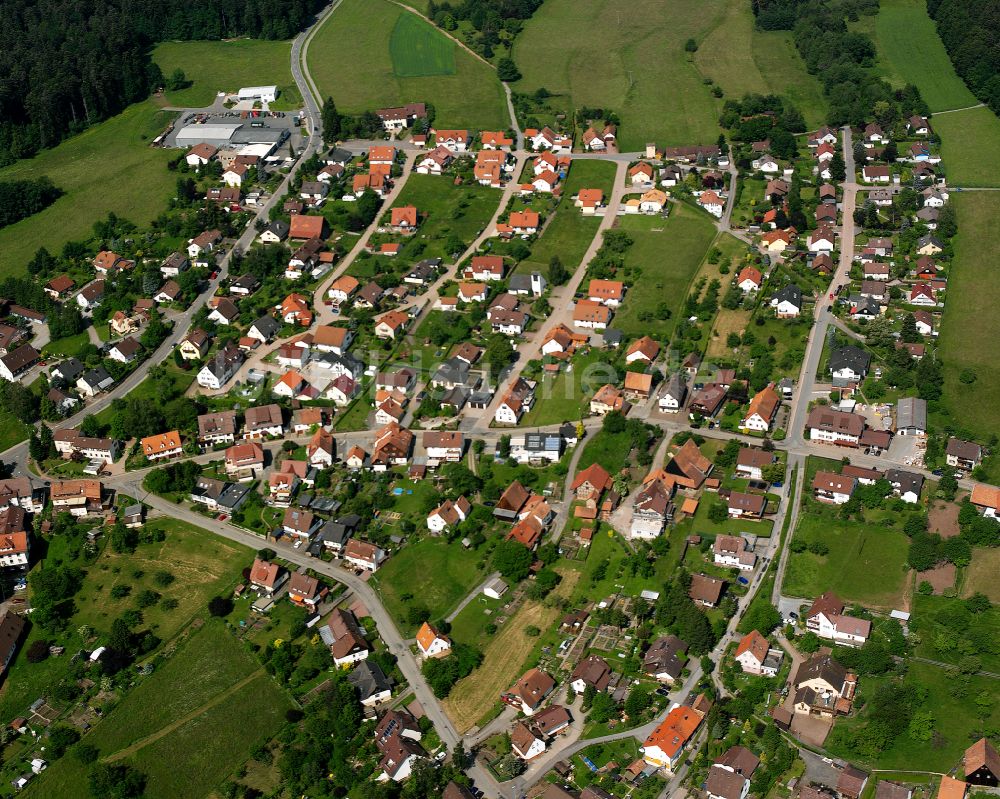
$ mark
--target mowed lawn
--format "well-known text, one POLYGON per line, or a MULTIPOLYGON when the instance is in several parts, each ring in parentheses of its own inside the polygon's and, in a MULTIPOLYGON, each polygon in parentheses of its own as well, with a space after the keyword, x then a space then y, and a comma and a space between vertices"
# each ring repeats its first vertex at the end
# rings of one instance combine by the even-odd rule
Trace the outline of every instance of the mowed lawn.
POLYGON ((479 567, 480 554, 463 548, 459 542, 449 543, 442 538, 427 538, 416 543, 405 546, 380 568, 372 581, 386 607, 393 616, 401 631, 413 633, 419 625, 410 624, 407 618, 407 609, 412 605, 421 606, 429 610, 432 621, 443 618, 475 587, 485 574, 479 567))
POLYGON ((612 323, 627 336, 635 337, 649 335, 662 340, 668 339, 677 321, 677 315, 686 297, 690 283, 716 237, 716 230, 708 215, 679 204, 671 204, 669 217, 626 216, 621 218, 619 226, 633 238, 633 243, 625 253, 625 265, 643 270, 640 281, 635 279, 612 323), (667 319, 645 318, 645 314, 653 314, 661 303, 666 303, 672 315, 667 319))
POLYGON ((962 588, 962 595, 968 597, 975 593, 980 592, 989 596, 994 605, 1000 604, 1000 583, 997 579, 997 574, 1000 574, 1000 549, 981 547, 973 548, 973 556, 970 564, 967 568, 962 588))
POLYGON ((455 73, 454 43, 440 34, 434 26, 414 14, 401 14, 397 19, 390 38, 390 50, 395 74, 400 77, 417 77, 435 75, 450 75, 455 73))
POLYGON ((916 85, 932 112, 975 105, 979 102, 956 73, 932 20, 927 13, 925 0, 881 0, 875 24, 876 41, 880 56, 890 69, 889 79, 895 78, 894 83, 916 85))
POLYGON ((502 88, 493 69, 447 39, 444 34, 427 26, 422 29, 415 23, 424 23, 416 16, 393 35, 400 17, 414 15, 385 0, 344 0, 311 41, 308 54, 309 68, 322 96, 331 95, 342 112, 355 113, 410 102, 426 102, 435 106, 435 125, 446 128, 504 129, 510 124, 502 88), (441 67, 444 48, 450 46, 454 65, 452 75, 428 71, 441 67), (406 44, 418 36, 421 42, 421 53, 408 54, 404 52, 406 44), (438 40, 434 45, 428 43, 432 35, 438 40))
POLYGON ((527 427, 543 426, 569 421, 577 421, 588 415, 590 399, 598 388, 608 382, 616 383, 618 376, 613 368, 601 360, 601 352, 596 349, 576 357, 569 363, 563 364, 557 376, 543 375, 536 389, 536 403, 522 421, 520 426, 527 427))
POLYGON ((1000 187, 1000 120, 994 112, 985 106, 955 112, 935 115, 932 119, 932 126, 942 140, 941 154, 947 173, 949 185, 967 187, 1000 187))
MULTIPOLYGON (((180 796, 205 797, 247 758, 251 749, 275 733, 291 701, 262 670, 250 654, 219 621, 212 621, 193 634, 161 668, 124 698, 121 704, 84 739, 99 749, 101 757, 112 761, 127 760, 147 776, 145 796, 156 799, 180 796)), ((70 755, 54 763, 28 790, 26 796, 77 797, 86 779, 86 767, 70 755)))
POLYGON ((783 594, 811 599, 830 589, 847 601, 885 608, 899 607, 907 571, 903 568, 907 558, 908 540, 901 531, 872 524, 837 521, 803 513, 794 536, 806 542, 821 541, 828 545, 829 553, 822 557, 809 552, 791 553, 782 590, 783 594))
POLYGON ((0 181, 48 176, 65 194, 42 212, 0 230, 0 277, 24 274, 26 263, 41 246, 57 253, 68 240, 87 240, 92 234, 92 225, 110 211, 139 225, 145 225, 164 210, 175 189, 176 175, 167 170, 166 163, 177 155, 177 151, 151 148, 148 143, 165 129, 174 115, 160 110, 150 100, 129 107, 124 112, 65 141, 55 148, 0 170, 0 181))
POLYGON ((582 4, 573 0, 546 0, 525 24, 511 51, 523 78, 514 85, 517 91, 530 93, 542 87, 561 96, 552 100, 568 111, 585 106, 616 111, 622 121, 617 138, 622 151, 641 150, 648 141, 663 145, 713 144, 720 132, 716 121, 722 101, 715 98, 683 48, 687 38, 701 39, 728 7, 729 0, 674 0, 668 4, 660 0, 596 0, 582 4))
POLYGON ((562 198, 554 216, 547 221, 547 225, 532 247, 530 256, 519 264, 515 271, 520 274, 538 271, 547 276, 550 260, 556 255, 571 274, 578 268, 600 225, 600 217, 584 216, 579 208, 575 207, 572 198, 582 188, 599 188, 603 190, 606 200, 611 195, 616 169, 615 163, 599 160, 578 160, 573 163, 563 186, 562 198))
POLYGON ((765 32, 756 29, 750 3, 740 0, 728 0, 722 19, 700 43, 694 61, 701 73, 721 87, 728 98, 738 98, 748 93, 777 94, 785 96, 802 111, 809 126, 817 126, 825 120, 826 105, 818 79, 808 73, 789 32, 765 32))
POLYGON ((954 419, 977 435, 985 439, 1000 429, 1000 368, 996 356, 994 310, 1000 300, 1000 283, 996 278, 996 254, 1000 249, 1000 232, 996 223, 1000 210, 1000 194, 989 192, 950 195, 958 216, 959 234, 954 241, 955 259, 950 274, 948 296, 942 321, 939 348, 945 368, 945 401, 954 419), (961 383, 959 376, 963 369, 973 369, 977 378, 973 384, 961 383))
POLYGON ((421 258, 439 256, 450 262, 450 254, 443 251, 446 239, 453 234, 467 245, 483 230, 495 212, 501 196, 500 191, 471 183, 455 186, 447 177, 413 174, 407 178, 406 184, 393 207, 413 205, 421 215, 426 214, 413 238, 427 244, 421 258))
POLYGON ((297 109, 301 107, 302 99, 291 73, 290 61, 291 41, 270 41, 246 39, 221 41, 174 41, 161 43, 153 50, 153 59, 167 78, 177 69, 182 69, 191 85, 181 90, 165 93, 166 102, 171 106, 188 107, 203 107, 213 104, 218 91, 235 92, 243 86, 277 85, 280 91, 278 100, 269 107, 279 110, 297 109))

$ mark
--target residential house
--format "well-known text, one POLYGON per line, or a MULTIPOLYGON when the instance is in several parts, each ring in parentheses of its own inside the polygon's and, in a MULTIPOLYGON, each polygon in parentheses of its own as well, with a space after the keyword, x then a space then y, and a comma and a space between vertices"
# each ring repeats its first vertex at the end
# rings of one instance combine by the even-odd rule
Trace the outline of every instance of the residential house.
POLYGON ((244 416, 244 428, 242 436, 244 440, 252 440, 270 437, 280 437, 284 432, 281 407, 275 403, 263 406, 251 406, 246 409, 244 416))
POLYGON ((508 703, 518 707, 527 716, 532 716, 540 708, 544 701, 555 688, 555 681, 546 673, 536 668, 532 668, 527 671, 517 682, 505 697, 508 703))
POLYGON ((765 433, 769 431, 775 420, 781 401, 772 384, 767 386, 752 397, 746 414, 740 422, 740 430, 765 433))
POLYGON ((415 638, 418 650, 421 656, 426 659, 444 657, 450 653, 452 644, 447 636, 425 621, 418 630, 415 638))
POLYGON ((844 614, 845 603, 830 590, 815 599, 805 615, 806 628, 821 638, 833 641, 841 646, 861 647, 871 635, 871 622, 844 614))
POLYGON ((467 519, 472 510, 471 503, 463 496, 454 501, 447 499, 440 505, 429 513, 426 521, 428 529, 438 535, 447 529, 454 529, 459 524, 467 519))
POLYGON ((780 319, 791 318, 796 318, 800 316, 802 308, 802 293, 800 288, 796 284, 792 283, 785 286, 773 295, 770 300, 770 307, 775 309, 776 317, 780 319))
POLYGON ((748 549, 746 539, 740 536, 718 535, 713 545, 714 559, 714 564, 726 567, 733 567, 743 571, 752 571, 756 564, 756 555, 748 549))
POLYGON ((343 549, 344 559, 357 568, 372 572, 376 571, 381 564, 386 558, 386 553, 380 548, 373 544, 352 538, 343 549))
POLYGON ((244 361, 243 352, 233 344, 229 343, 208 360, 198 373, 197 381, 200 386, 213 390, 220 390, 238 371, 244 361))
POLYGON ((970 471, 982 462, 983 450, 981 446, 974 442, 950 437, 947 443, 945 451, 947 465, 959 469, 970 471))
POLYGON ((679 705, 672 709, 663 720, 644 741, 640 751, 646 763, 672 772, 681 761, 685 746, 701 725, 703 714, 691 707, 679 705))
POLYGON ((827 471, 820 470, 815 474, 812 485, 813 496, 819 501, 839 505, 847 503, 850 499, 857 484, 857 480, 852 477, 827 471))
POLYGON ((800 665, 795 677, 794 712, 829 718, 849 712, 856 690, 857 678, 828 654, 817 653, 800 665))
POLYGON ((753 630, 742 638, 734 654, 734 658, 740 665, 743 672, 758 676, 773 677, 777 676, 783 657, 782 649, 771 648, 766 638, 757 630, 753 630))
POLYGON ((497 424, 516 425, 524 414, 531 410, 534 402, 535 382, 519 377, 508 388, 495 412, 494 420, 497 424))
POLYGON ((255 558, 250 573, 250 584, 268 596, 272 596, 289 578, 288 572, 279 565, 260 558, 255 558))
POLYGON ((222 411, 198 415, 198 442, 204 446, 209 447, 221 444, 234 444, 237 428, 237 413, 233 411, 222 411))
POLYGON ((591 655, 579 662, 572 673, 570 680, 570 685, 576 693, 581 694, 589 687, 598 692, 605 692, 610 684, 612 675, 609 665, 602 657, 591 655))

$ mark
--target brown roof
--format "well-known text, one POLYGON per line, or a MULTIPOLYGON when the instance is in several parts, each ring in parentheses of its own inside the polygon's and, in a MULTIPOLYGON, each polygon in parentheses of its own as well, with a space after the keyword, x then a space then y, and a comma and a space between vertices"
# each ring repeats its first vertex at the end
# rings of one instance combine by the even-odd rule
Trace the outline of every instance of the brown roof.
POLYGON ((964 799, 968 786, 966 782, 944 775, 939 786, 937 795, 937 799, 964 799))
POLYGON ((289 584, 288 593, 307 598, 314 598, 319 591, 319 581, 315 578, 300 572, 295 572, 291 577, 289 584))
POLYGON ((250 581, 255 584, 270 588, 274 588, 282 568, 277 564, 258 558, 253 561, 250 576, 250 581))
POLYGON ((691 584, 689 588, 688 595, 692 600, 704 602, 713 605, 718 603, 726 584, 723 580, 711 577, 701 574, 696 574, 691 576, 691 584))
POLYGON ((775 462, 776 456, 771 452, 767 452, 761 449, 746 447, 742 447, 739 451, 737 461, 737 466, 756 467, 761 468, 775 462))
POLYGON ((331 652, 335 658, 342 658, 358 650, 368 650, 369 646, 362 633, 354 613, 337 607, 331 614, 326 624, 335 640, 331 647, 331 652))
POLYGON ((815 599, 806 614, 807 619, 822 613, 828 617, 840 614, 843 612, 845 606, 843 601, 832 591, 828 591, 815 599))
POLYGON ((611 679, 611 669, 603 658, 592 655, 578 663, 572 674, 572 681, 582 680, 587 684, 594 687, 597 691, 605 691, 611 679))
POLYGON ((571 485, 571 490, 576 490, 580 487, 588 483, 596 490, 601 491, 611 487, 612 481, 610 475, 599 463, 595 463, 585 469, 577 473, 576 477, 571 485))
POLYGON ((502 510, 508 510, 515 513, 521 510, 528 499, 530 492, 518 481, 514 481, 503 493, 497 503, 496 508, 502 510))
POLYGON ((740 799, 747 780, 745 776, 721 767, 713 766, 709 770, 706 789, 709 794, 724 799, 740 799))
POLYGON ((877 785, 875 795, 876 799, 909 799, 912 793, 910 789, 896 782, 885 780, 880 780, 877 785))
POLYGON ((533 743, 537 740, 535 734, 522 722, 517 722, 511 730, 510 736, 511 744, 518 752, 523 754, 527 752, 533 743))
POLYGON ((533 708, 538 706, 555 687, 555 681, 546 673, 536 668, 531 668, 518 681, 513 688, 513 692, 522 698, 524 703, 533 708))
POLYGON ((864 417, 860 415, 833 410, 826 406, 815 406, 810 413, 807 422, 807 427, 833 431, 853 436, 860 436, 864 429, 864 417))
POLYGON ((293 239, 301 239, 324 238, 325 228, 326 228, 324 216, 316 216, 301 214, 296 214, 291 217, 289 236, 293 239))
POLYGON ((965 752, 963 761, 965 774, 969 775, 978 770, 985 767, 996 777, 1000 777, 1000 756, 990 741, 984 737, 969 747, 965 752))
POLYGON ((838 792, 847 796, 857 799, 860 795, 869 775, 853 766, 847 765, 842 771, 836 787, 838 792))

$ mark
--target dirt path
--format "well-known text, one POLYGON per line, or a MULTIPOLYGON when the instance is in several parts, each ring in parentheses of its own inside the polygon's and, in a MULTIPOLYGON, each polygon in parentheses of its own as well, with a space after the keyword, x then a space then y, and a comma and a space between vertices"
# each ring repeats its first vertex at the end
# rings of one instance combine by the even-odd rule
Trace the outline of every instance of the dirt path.
POLYGON ((129 756, 173 732, 180 727, 204 712, 211 709, 237 692, 251 682, 265 673, 262 669, 258 669, 195 710, 155 732, 138 740, 129 746, 116 752, 107 758, 106 762, 113 762, 129 756))

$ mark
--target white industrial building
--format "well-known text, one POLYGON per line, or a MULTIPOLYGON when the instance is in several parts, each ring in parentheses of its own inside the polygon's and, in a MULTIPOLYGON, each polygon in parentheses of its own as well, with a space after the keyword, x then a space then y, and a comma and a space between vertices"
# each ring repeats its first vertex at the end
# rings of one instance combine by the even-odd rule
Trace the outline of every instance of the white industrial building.
POLYGON ((240 101, 251 101, 272 102, 276 100, 279 92, 277 86, 272 85, 270 86, 264 86, 244 87, 239 89, 238 96, 240 101))
POLYGON ((202 142, 212 145, 220 149, 231 147, 231 141, 241 127, 241 123, 219 123, 217 124, 196 124, 183 126, 176 134, 176 146, 186 148, 202 142))

